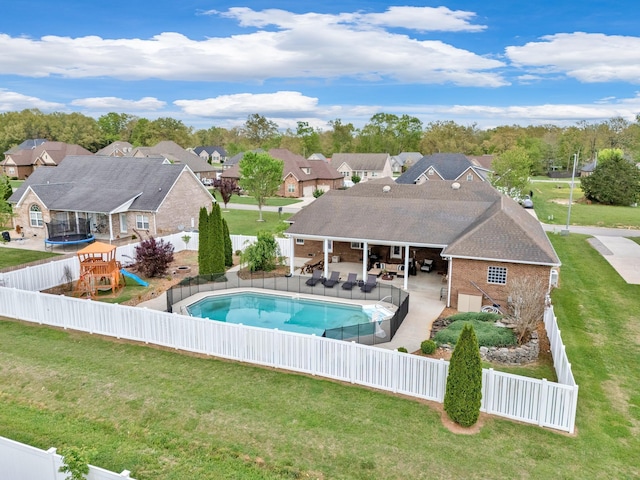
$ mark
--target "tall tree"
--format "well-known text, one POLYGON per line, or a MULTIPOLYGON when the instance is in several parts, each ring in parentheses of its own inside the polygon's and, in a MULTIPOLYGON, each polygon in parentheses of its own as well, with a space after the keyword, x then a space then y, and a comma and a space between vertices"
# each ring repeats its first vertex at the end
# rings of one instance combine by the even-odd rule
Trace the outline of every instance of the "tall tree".
POLYGON ((216 274, 223 273, 225 272, 225 249, 224 234, 221 211, 218 203, 215 203, 210 214, 209 224, 210 223, 211 244, 212 272, 216 274))
POLYGON ((317 132, 310 126, 308 122, 302 121, 298 121, 297 124, 296 136, 301 139, 302 145, 302 156, 306 158, 313 153, 320 151, 320 144, 318 132, 317 132))
POLYGON ((161 117, 149 123, 148 128, 149 140, 152 145, 156 144, 161 141, 169 140, 173 141, 184 148, 188 147, 192 143, 191 134, 192 128, 185 125, 182 121, 167 117, 161 117))
POLYGON ((343 124, 340 118, 328 122, 332 129, 330 133, 331 137, 331 146, 332 148, 331 153, 347 153, 353 151, 353 145, 356 129, 352 123, 343 124))
POLYGON ((599 156, 598 164, 591 175, 581 179, 581 186, 586 198, 604 204, 626 206, 637 203, 640 199, 640 171, 635 164, 624 157, 619 149, 603 150, 599 156))
POLYGON ((247 138, 254 148, 262 147, 263 148, 269 146, 269 142, 274 140, 274 138, 278 136, 278 125, 274 122, 259 114, 253 114, 248 116, 246 123, 245 121, 243 132, 245 137, 247 138))
POLYGON ((450 360, 444 403, 444 408, 450 418, 455 422, 465 427, 474 425, 479 417, 482 395, 482 367, 477 338, 472 325, 468 322, 464 327, 459 337, 450 360))
POLYGON ((522 147, 517 146, 510 149, 498 156, 492 163, 493 174, 491 180, 492 185, 493 185, 504 193, 515 198, 520 197, 529 185, 529 179, 532 169, 531 161, 526 150, 522 147))
POLYGON ((222 218, 223 232, 224 247, 225 259, 225 266, 229 267, 233 266, 233 247, 232 242, 230 236, 228 225, 226 219, 222 218))
POLYGON ((134 117, 125 113, 119 113, 111 112, 99 117, 97 121, 99 129, 106 144, 123 139, 124 134, 129 123, 134 117))
POLYGON ((10 220, 13 214, 12 208, 11 204, 6 201, 12 194, 12 189, 9 178, 5 175, 0 175, 0 227, 6 227, 10 226, 10 220))
POLYGON ((266 153, 247 152, 239 163, 240 176, 239 185, 257 200, 259 211, 259 217, 258 221, 263 221, 262 214, 262 209, 268 197, 273 196, 277 191, 282 181, 283 169, 283 162, 270 156, 266 153))
POLYGON ((210 254, 211 248, 211 238, 209 230, 209 213, 205 207, 201 207, 199 214, 198 230, 199 232, 198 264, 198 266, 200 275, 208 275, 213 273, 211 263, 211 258, 210 254))

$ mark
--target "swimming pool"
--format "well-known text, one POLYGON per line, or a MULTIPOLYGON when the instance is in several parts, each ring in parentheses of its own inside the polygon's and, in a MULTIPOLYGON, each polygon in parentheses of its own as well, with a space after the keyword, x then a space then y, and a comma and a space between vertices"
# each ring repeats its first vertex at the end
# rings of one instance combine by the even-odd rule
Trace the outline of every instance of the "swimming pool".
POLYGON ((380 319, 380 315, 369 306, 365 309, 361 306, 334 302, 320 301, 289 296, 250 292, 242 292, 208 296, 186 307, 189 315, 219 321, 273 329, 277 329, 300 333, 322 335, 326 330, 370 323, 373 318, 380 319))

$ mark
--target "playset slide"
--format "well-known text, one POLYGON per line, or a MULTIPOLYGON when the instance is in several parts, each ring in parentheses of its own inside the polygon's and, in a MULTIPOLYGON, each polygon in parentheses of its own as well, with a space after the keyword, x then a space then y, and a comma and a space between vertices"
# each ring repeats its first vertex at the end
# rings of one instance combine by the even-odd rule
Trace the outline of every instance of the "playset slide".
POLYGON ((124 269, 121 269, 121 272, 123 275, 132 279, 140 285, 145 287, 149 286, 149 283, 143 280, 138 276, 124 269))

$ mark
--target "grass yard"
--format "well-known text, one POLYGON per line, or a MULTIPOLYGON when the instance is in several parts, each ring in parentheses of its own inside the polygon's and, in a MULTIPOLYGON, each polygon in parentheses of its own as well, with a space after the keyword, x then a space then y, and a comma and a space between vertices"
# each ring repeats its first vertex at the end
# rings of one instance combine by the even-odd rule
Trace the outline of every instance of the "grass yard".
POLYGON ((264 222, 258 222, 259 214, 258 210, 238 210, 232 209, 227 211, 223 210, 222 215, 226 219, 229 229, 230 234, 241 235, 256 236, 258 231, 264 230, 276 233, 284 231, 289 226, 283 222, 292 215, 284 213, 280 215, 275 212, 262 212, 264 222))
POLYGON ((0 246, 0 269, 10 267, 12 267, 39 260, 58 256, 58 254, 54 253, 22 249, 4 247, 0 246))
MULTIPOLYGON (((571 210, 570 225, 630 228, 640 229, 640 208, 602 205, 594 204, 588 205, 580 201, 585 199, 578 180, 573 191, 573 202, 571 210)), ((533 182, 531 188, 534 193, 533 200, 536 213, 539 219, 545 223, 566 226, 570 193, 570 183, 563 178, 556 182, 533 182)))
MULTIPOLYGON (((275 197, 271 197, 267 199, 265 206, 285 206, 294 204, 302 202, 301 200, 294 198, 275 197)), ((254 197, 248 196, 240 196, 233 194, 228 204, 258 205, 258 204, 254 197)), ((224 207, 220 194, 214 189, 210 189, 210 191, 215 198, 221 203, 221 207, 224 207)))
POLYGON ((553 292, 557 315, 580 390, 576 435, 572 437, 541 428, 483 416, 480 432, 474 435, 453 434, 442 425, 438 406, 330 381, 123 342, 12 321, 0 321, 0 434, 42 448, 84 445, 93 448, 92 463, 117 472, 129 468, 136 479, 273 479, 310 478, 333 479, 536 478, 591 479, 636 478, 640 475, 640 384, 640 325, 637 320, 640 286, 628 286, 581 235, 551 236, 562 261, 561 287, 553 292))

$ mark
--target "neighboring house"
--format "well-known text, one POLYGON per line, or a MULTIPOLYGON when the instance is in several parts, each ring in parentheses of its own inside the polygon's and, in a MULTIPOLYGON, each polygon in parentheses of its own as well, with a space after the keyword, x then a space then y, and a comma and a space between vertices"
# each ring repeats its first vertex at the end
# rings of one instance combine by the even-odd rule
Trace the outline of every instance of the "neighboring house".
POLYGON ((307 158, 310 160, 322 160, 326 162, 330 162, 328 161, 330 160, 321 153, 314 153, 307 158))
POLYGON ((477 156, 471 156, 467 155, 467 157, 473 164, 482 169, 488 171, 492 171, 492 163, 495 157, 494 155, 488 154, 477 156))
POLYGON ((331 163, 344 178, 350 179, 355 175, 359 177, 361 182, 365 182, 370 179, 385 177, 392 177, 393 173, 391 165, 390 156, 388 153, 335 153, 332 158, 331 163))
POLYGON ((201 158, 209 163, 224 163, 228 158, 227 152, 223 147, 219 146, 199 146, 192 149, 193 153, 197 155, 201 158))
POLYGON ((340 261, 361 262, 364 270, 371 266, 371 259, 388 263, 423 265, 443 275, 443 296, 447 298, 447 305, 462 311, 480 308, 482 304, 496 303, 504 307, 508 306, 511 282, 515 278, 540 278, 546 287, 557 280, 560 261, 540 223, 516 202, 498 192, 487 182, 454 182, 445 180, 418 185, 393 183, 390 179, 380 179, 358 184, 347 190, 328 192, 289 219, 291 225, 284 235, 291 238, 295 257, 305 257, 323 252, 325 243, 331 255, 340 257, 340 261))
POLYGON ((32 149, 27 149, 19 150, 14 153, 9 153, 5 155, 5 159, 0 163, 3 172, 10 177, 15 177, 22 180, 27 178, 38 168, 44 166, 57 166, 67 155, 93 155, 90 151, 76 144, 68 144, 61 142, 51 142, 47 141, 39 145, 32 149))
POLYGON ((94 155, 101 156, 116 156, 114 157, 130 156, 133 149, 133 145, 131 143, 122 141, 116 141, 97 151, 94 155))
POLYGON ((57 168, 42 168, 35 171, 13 194, 9 199, 14 209, 14 227, 19 225, 27 238, 48 238, 45 224, 52 221, 63 222, 67 225, 70 233, 82 222, 90 221, 91 232, 111 240, 143 231, 153 236, 167 234, 198 227, 199 209, 204 206, 210 209, 214 199, 187 165, 169 163, 163 158, 144 158, 134 161, 128 157, 88 156, 69 156, 57 168))
MULTIPOLYGON (((223 171, 231 168, 237 165, 247 152, 241 152, 237 154, 228 159, 223 165, 223 171)), ((262 153, 266 152, 264 150, 259 148, 259 149, 252 150, 249 152, 256 153, 262 153)))
POLYGON ((586 177, 592 175, 597 165, 597 159, 594 160, 586 164, 581 167, 579 176, 582 177, 586 177))
POLYGON ((45 139, 29 139, 24 141, 18 145, 13 147, 4 153, 6 154, 15 153, 21 150, 31 150, 44 143, 48 141, 45 139))
POLYGON ((398 155, 394 156, 393 155, 390 159, 392 170, 394 174, 401 173, 409 168, 422 158, 424 156, 419 152, 403 152, 398 155))
POLYGON ((139 158, 150 157, 162 157, 168 160, 172 163, 187 165, 200 180, 209 179, 211 180, 216 179, 221 169, 214 167, 197 155, 188 151, 172 141, 162 141, 152 147, 139 147, 133 150, 130 156, 139 158))
POLYGON ((395 180, 398 184, 420 184, 427 181, 436 180, 465 181, 463 182, 478 181, 485 181, 488 171, 475 165, 463 154, 447 153, 436 153, 422 158, 395 180))
MULTIPOLYGON (((325 191, 341 188, 343 184, 343 177, 328 163, 322 160, 309 160, 286 149, 271 149, 268 153, 272 157, 283 161, 283 180, 276 195, 286 197, 312 197, 315 190, 325 191)), ((240 175, 239 164, 237 164, 222 173, 222 178, 233 178, 239 181, 240 175)))

